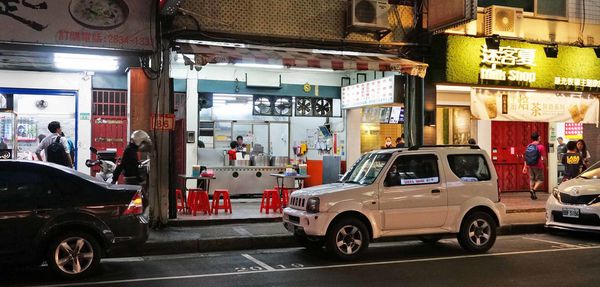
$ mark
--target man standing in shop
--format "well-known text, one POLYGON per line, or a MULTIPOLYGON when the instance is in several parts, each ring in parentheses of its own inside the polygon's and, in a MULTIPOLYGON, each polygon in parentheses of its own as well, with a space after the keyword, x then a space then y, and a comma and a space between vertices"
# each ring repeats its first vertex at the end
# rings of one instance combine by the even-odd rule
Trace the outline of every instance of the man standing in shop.
POLYGON ((530 192, 532 201, 537 199, 536 191, 542 186, 544 180, 544 163, 546 155, 546 151, 544 146, 540 142, 540 137, 537 132, 533 132, 531 136, 532 141, 526 148, 524 156, 525 162, 524 161, 523 173, 526 174, 529 170, 530 182, 530 192))
POLYGON ((73 164, 71 156, 69 154, 69 148, 68 143, 66 138, 60 135, 62 132, 60 124, 58 121, 53 121, 48 124, 48 129, 51 134, 47 136, 41 141, 36 150, 36 155, 38 160, 42 161, 41 152, 44 149, 46 161, 51 162, 73 168, 73 164))
POLYGON ((239 134, 236 138, 237 144, 237 151, 241 151, 245 152, 246 150, 246 145, 242 136, 240 135, 239 134))

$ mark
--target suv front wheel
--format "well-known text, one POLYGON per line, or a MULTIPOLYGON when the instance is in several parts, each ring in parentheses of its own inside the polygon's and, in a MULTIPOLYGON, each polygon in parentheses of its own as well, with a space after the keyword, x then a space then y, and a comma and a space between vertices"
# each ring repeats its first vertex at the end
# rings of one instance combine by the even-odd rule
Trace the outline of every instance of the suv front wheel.
POLYGON ((327 250, 339 259, 350 260, 358 258, 362 252, 368 248, 370 237, 368 230, 364 223, 360 220, 352 217, 348 217, 336 221, 328 231, 326 237, 326 242, 325 242, 327 250))
POLYGON ((463 220, 459 234, 457 236, 458 241, 462 248, 470 252, 481 253, 488 251, 494 244, 496 239, 496 233, 497 225, 493 218, 487 213, 478 211, 470 214, 463 220))

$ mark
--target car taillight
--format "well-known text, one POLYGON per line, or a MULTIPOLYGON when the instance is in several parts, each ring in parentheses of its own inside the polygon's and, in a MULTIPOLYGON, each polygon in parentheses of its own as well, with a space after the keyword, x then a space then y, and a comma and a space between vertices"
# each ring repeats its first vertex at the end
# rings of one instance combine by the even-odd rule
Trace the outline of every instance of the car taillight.
POLYGON ((123 215, 139 215, 143 213, 143 209, 142 196, 140 192, 136 192, 136 193, 129 204, 127 208, 123 213, 123 215))

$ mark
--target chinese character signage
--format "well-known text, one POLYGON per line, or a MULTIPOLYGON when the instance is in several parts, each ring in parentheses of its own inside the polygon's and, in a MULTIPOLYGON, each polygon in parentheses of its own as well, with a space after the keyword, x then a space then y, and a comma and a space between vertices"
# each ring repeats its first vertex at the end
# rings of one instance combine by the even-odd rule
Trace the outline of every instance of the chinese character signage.
POLYGON ((497 90, 478 88, 473 88, 471 94, 471 114, 474 119, 485 120, 522 121, 547 122, 586 123, 597 123, 599 112, 599 102, 598 98, 594 97, 583 96, 579 93, 564 93, 529 91, 501 90, 497 90))
POLYGON ((394 76, 391 76, 379 79, 353 85, 342 87, 341 98, 342 104, 341 102, 342 109, 346 109, 367 106, 389 104, 396 102, 397 98, 397 83, 398 85, 402 82, 394 76))
POLYGON ((531 67, 535 66, 535 49, 528 49, 508 47, 501 47, 498 49, 491 49, 484 45, 482 46, 481 63, 483 65, 490 66, 491 68, 482 67, 480 70, 480 79, 484 80, 505 81, 531 83, 536 81, 536 72, 524 72, 516 70, 500 70, 499 67, 514 67, 518 66, 531 67))
POLYGON ((120 0, 0 0, 0 33, 0 42, 11 42, 107 48, 130 50, 153 50, 154 44, 153 38, 154 28, 153 1, 120 0))

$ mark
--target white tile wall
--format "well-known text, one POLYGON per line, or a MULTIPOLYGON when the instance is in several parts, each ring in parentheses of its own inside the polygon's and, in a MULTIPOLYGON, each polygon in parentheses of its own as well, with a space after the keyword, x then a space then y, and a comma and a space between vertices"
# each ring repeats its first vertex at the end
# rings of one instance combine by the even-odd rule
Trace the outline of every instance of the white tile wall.
POLYGON ((600 24, 600 0, 568 0, 569 21, 578 23, 582 22, 583 16, 583 6, 585 1, 585 24, 600 24))

